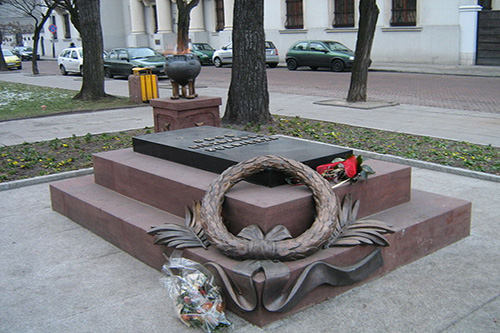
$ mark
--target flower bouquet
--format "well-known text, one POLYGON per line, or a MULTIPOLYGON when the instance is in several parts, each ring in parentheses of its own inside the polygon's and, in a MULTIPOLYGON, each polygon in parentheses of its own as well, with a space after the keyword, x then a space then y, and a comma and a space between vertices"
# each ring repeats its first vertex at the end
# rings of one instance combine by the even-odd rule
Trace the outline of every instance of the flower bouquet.
POLYGON ((214 285, 213 276, 201 265, 188 259, 182 258, 171 258, 168 263, 163 266, 163 271, 168 277, 164 279, 164 283, 170 297, 174 303, 174 309, 179 319, 188 326, 201 328, 206 332, 213 332, 232 324, 225 318, 223 299, 219 288, 214 285))
POLYGON ((355 182, 359 179, 367 179, 368 175, 375 173, 371 167, 367 165, 363 165, 363 160, 361 156, 349 155, 346 159, 338 158, 327 164, 319 165, 316 169, 317 172, 327 179, 335 182, 336 184, 333 188, 341 185, 347 182, 355 182))

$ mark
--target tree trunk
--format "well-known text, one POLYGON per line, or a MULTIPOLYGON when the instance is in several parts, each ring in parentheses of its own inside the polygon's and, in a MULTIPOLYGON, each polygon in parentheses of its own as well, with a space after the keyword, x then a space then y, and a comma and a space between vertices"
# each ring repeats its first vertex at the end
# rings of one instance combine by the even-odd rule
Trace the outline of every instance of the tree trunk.
POLYGON ((222 120, 225 123, 241 124, 252 123, 264 124, 273 122, 269 109, 269 98, 265 58, 265 36, 263 24, 264 0, 235 0, 232 38, 233 42, 233 59, 230 85, 227 104, 224 116, 222 120))
POLYGON ((362 101, 366 102, 367 96, 367 87, 368 71, 371 61, 370 57, 375 31, 377 19, 379 14, 379 10, 376 4, 376 0, 360 0, 360 5, 359 9, 360 13, 359 27, 354 61, 352 71, 349 91, 348 93, 347 102, 358 102, 362 101))
POLYGON ((44 24, 49 16, 46 16, 46 18, 42 20, 42 22, 35 28, 33 40, 32 67, 32 72, 35 76, 39 74, 39 70, 37 64, 38 44, 40 37, 40 32, 44 24))
POLYGON ((100 13, 100 0, 86 0, 77 2, 81 32, 80 32, 82 41, 83 53, 83 80, 81 90, 73 99, 88 100, 96 100, 110 96, 105 93, 104 85, 103 56, 103 40, 100 13))
POLYGON ((38 45, 39 40, 41 31, 43 27, 49 18, 53 10, 57 5, 59 1, 54 1, 52 4, 48 5, 46 1, 47 7, 45 12, 41 18, 41 22, 36 19, 36 22, 33 39, 32 68, 32 72, 34 75, 38 75, 39 71, 37 63, 38 45))
POLYGON ((6 62, 4 58, 3 52, 2 51, 3 35, 2 31, 0 29, 0 71, 7 71, 8 69, 6 62))
POLYGON ((190 14, 191 10, 199 3, 199 0, 193 0, 188 3, 183 0, 177 0, 178 16, 178 21, 177 25, 178 29, 177 34, 177 54, 184 54, 189 52, 189 36, 190 14))

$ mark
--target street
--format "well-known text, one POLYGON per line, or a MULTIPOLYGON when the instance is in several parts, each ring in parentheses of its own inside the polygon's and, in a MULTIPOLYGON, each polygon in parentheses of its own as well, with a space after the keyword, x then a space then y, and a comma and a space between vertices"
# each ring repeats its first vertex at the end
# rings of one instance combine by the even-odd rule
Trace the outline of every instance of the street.
MULTIPOLYGON (((496 113, 500 113, 500 78, 490 77, 400 73, 370 71, 368 78, 368 99, 388 101, 404 104, 496 113)), ((290 71, 284 67, 279 67, 274 69, 268 68, 268 88, 270 92, 301 94, 313 96, 329 96, 342 99, 347 97, 351 76, 350 72, 335 73, 328 70, 319 70, 315 71, 305 68, 294 71, 290 71)), ((206 86, 216 88, 228 88, 231 80, 231 67, 216 68, 212 66, 203 66, 197 81, 197 86, 206 86)), ((41 74, 61 75, 57 67, 57 62, 52 60, 42 60, 37 63, 41 74)), ((31 63, 24 61, 22 71, 27 74, 31 73, 31 63)))

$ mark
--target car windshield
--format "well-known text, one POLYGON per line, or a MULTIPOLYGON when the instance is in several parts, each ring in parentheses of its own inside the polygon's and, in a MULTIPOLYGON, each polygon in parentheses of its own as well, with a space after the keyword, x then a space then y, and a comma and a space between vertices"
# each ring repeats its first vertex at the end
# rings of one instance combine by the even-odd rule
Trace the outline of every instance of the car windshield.
POLYGON ((11 56, 13 55, 11 51, 7 50, 2 50, 3 55, 6 56, 11 56))
POLYGON ((333 51, 351 51, 349 48, 342 44, 338 42, 325 42, 329 49, 333 51))
POLYGON ((193 44, 193 48, 195 51, 206 50, 215 50, 208 44, 193 44))
POLYGON ((132 59, 143 58, 158 56, 159 56, 159 54, 153 50, 148 48, 136 48, 134 49, 128 49, 128 52, 130 56, 132 59))

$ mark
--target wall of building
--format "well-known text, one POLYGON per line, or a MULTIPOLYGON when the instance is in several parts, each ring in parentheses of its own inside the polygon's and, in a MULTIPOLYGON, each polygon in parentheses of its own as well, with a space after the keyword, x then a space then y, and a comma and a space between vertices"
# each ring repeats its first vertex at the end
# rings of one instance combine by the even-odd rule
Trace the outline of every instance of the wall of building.
MULTIPOLYGON (((413 27, 394 27, 390 26, 392 0, 378 0, 377 4, 380 9, 372 52, 372 59, 376 62, 395 62, 444 64, 455 65, 460 63, 461 28, 459 14, 460 6, 476 5, 477 0, 448 0, 444 1, 417 0, 417 25, 413 27)), ((101 0, 101 16, 105 50, 123 46, 148 46, 162 52, 172 52, 176 44, 176 32, 177 10, 176 4, 171 0, 101 0), (158 11, 157 16, 162 22, 159 31, 155 31, 154 6, 165 8, 162 12, 158 11)), ((304 0, 304 29, 294 30, 285 29, 286 13, 285 0, 266 0, 264 10, 264 23, 267 40, 273 41, 278 48, 280 57, 283 62, 288 48, 297 40, 317 39, 336 40, 354 49, 356 45, 359 15, 357 6, 359 2, 355 0, 355 28, 332 28, 334 0, 304 0)), ((191 21, 190 37, 193 42, 207 42, 215 48, 219 48, 231 41, 232 33, 232 11, 233 0, 225 0, 226 29, 215 33, 215 0, 201 0, 200 5, 194 8, 191 14, 191 21)), ((78 33, 73 31, 71 40, 61 39, 61 32, 53 43, 47 25, 44 33, 46 54, 51 55, 52 44, 56 55, 72 41, 79 45, 78 33)), ((57 25, 62 27, 62 18, 59 13, 56 17, 57 25)), ((500 0, 493 0, 493 8, 499 8, 500 0)))

